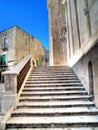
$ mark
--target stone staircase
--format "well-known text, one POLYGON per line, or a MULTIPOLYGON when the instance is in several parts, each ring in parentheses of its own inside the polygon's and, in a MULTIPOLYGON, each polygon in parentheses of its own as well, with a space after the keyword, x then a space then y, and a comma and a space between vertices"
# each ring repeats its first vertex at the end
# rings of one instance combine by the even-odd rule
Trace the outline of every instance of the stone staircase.
POLYGON ((8 130, 98 130, 98 109, 95 108, 94 103, 91 99, 92 97, 88 95, 85 89, 71 68, 67 67, 39 67, 30 73, 30 74, 23 89, 19 99, 19 104, 17 104, 17 109, 12 112, 11 118, 7 121, 6 128, 8 130))

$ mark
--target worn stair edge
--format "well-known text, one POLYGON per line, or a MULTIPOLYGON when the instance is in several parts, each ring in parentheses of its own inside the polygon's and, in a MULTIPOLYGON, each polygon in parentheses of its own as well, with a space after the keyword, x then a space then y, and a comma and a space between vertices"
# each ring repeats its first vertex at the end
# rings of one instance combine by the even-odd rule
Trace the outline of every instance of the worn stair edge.
POLYGON ((30 113, 26 112, 28 113, 25 112, 15 113, 14 112, 10 115, 13 117, 31 117, 44 116, 52 117, 65 116, 71 116, 76 115, 74 116, 79 115, 81 116, 82 115, 88 116, 86 115, 94 115, 98 114, 98 111, 91 111, 87 112, 89 111, 85 111, 83 112, 61 112, 47 113, 39 113, 41 112, 37 113, 32 113, 34 112, 30 113))
POLYGON ((67 116, 65 117, 51 117, 53 118, 49 117, 17 117, 17 120, 15 117, 11 117, 13 118, 7 122, 6 128, 52 128, 50 127, 55 128, 61 128, 70 127, 68 126, 72 127, 79 126, 79 127, 86 126, 90 127, 91 126, 98 126, 98 116, 67 116))
POLYGON ((79 127, 76 127, 72 128, 74 127, 61 128, 25 128, 21 129, 15 128, 11 129, 9 128, 6 130, 98 130, 98 127, 94 126, 87 127, 83 126, 81 127, 77 126, 79 127))
POLYGON ((82 106, 86 107, 85 106, 87 107, 91 107, 96 105, 94 104, 85 104, 87 105, 83 104, 78 105, 80 104, 75 104, 73 105, 44 105, 46 106, 40 105, 18 105, 17 108, 59 108, 63 107, 61 108, 74 107, 84 107, 82 106))
POLYGON ((77 91, 81 90, 79 91, 84 90, 86 89, 83 87, 72 87, 68 88, 70 87, 61 88, 63 87, 59 88, 61 87, 55 88, 51 87, 53 88, 47 88, 49 87, 46 88, 42 87, 44 88, 40 87, 42 88, 25 88, 21 91, 24 92, 34 92, 38 91, 36 92, 41 91, 39 92, 44 91, 44 92, 47 91, 45 92, 52 91, 65 91, 65 90, 69 91, 73 90, 71 91, 76 91, 79 90, 77 91))
POLYGON ((27 86, 28 88, 28 86, 33 87, 40 87, 40 86, 44 87, 47 86, 45 87, 49 86, 47 87, 51 86, 49 87, 53 86, 57 87, 57 86, 61 87, 59 86, 82 86, 82 84, 80 83, 71 83, 67 84, 69 83, 65 84, 67 83, 63 84, 58 84, 60 83, 56 84, 25 84, 24 88, 25 87, 27 86))
POLYGON ((91 97, 85 97, 87 98, 83 97, 80 97, 82 98, 77 98, 71 99, 73 98, 66 98, 68 99, 64 98, 56 98, 50 99, 52 98, 48 99, 41 99, 35 98, 37 99, 29 98, 20 98, 19 101, 21 102, 30 101, 28 102, 32 101, 30 102, 34 101, 32 102, 40 101, 44 101, 42 102, 47 101, 70 101, 74 100, 78 101, 81 100, 79 101, 84 101, 88 100, 86 101, 91 100, 91 97))

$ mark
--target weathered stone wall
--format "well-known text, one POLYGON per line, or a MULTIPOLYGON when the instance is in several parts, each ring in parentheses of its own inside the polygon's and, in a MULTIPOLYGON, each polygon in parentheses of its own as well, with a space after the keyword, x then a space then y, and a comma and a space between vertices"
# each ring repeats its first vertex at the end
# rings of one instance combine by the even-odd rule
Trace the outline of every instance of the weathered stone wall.
MULTIPOLYGON (((66 56, 67 56, 67 65, 71 66, 77 74, 81 80, 84 86, 85 86, 88 93, 91 94, 91 90, 92 90, 90 83, 91 82, 89 78, 90 78, 90 73, 88 70, 91 66, 88 65, 92 64, 92 71, 93 79, 92 81, 94 92, 92 95, 94 95, 94 99, 97 107, 98 107, 98 91, 97 87, 98 81, 98 36, 98 0, 46 0, 48 1, 49 21, 50 41, 50 61, 52 58, 53 65, 55 65, 55 59, 58 63, 60 58, 63 62, 63 55, 66 56), (65 37, 65 41, 63 40, 63 44, 60 41, 60 37, 62 37, 62 20, 63 22, 63 26, 65 22, 65 33, 63 33, 63 38, 65 37), (62 12, 65 10, 65 15, 62 15, 62 12), (62 49, 62 45, 64 45, 63 48, 65 48, 64 52, 62 49), (61 2, 65 2, 66 3, 62 5, 61 2), (67 42, 67 46, 66 44, 67 42), (67 51, 67 55, 66 53, 67 51)), ((60 62, 60 65, 62 65, 62 62, 60 62)))
POLYGON ((16 42, 15 46, 16 44, 15 48, 16 52, 15 53, 15 58, 17 63, 23 59, 21 58, 23 58, 27 55, 29 55, 30 51, 30 47, 29 49, 30 45, 29 47, 30 39, 30 35, 28 33, 17 27, 16 28, 16 35, 15 40, 16 42))
POLYGON ((67 16, 66 14, 67 20, 67 42, 68 46, 67 46, 69 51, 67 51, 68 55, 68 66, 69 64, 73 68, 75 72, 78 76, 85 87, 88 93, 88 94, 93 95, 94 95, 94 98, 96 106, 98 107, 98 90, 97 86, 98 82, 98 44, 98 0, 66 0, 67 4, 66 8, 67 12, 67 16), (91 73, 89 69, 89 63, 93 64, 92 65, 92 73, 91 77, 93 77, 93 79, 91 79, 90 78, 90 73, 91 73), (94 92, 93 94, 91 92, 93 88, 94 92), (91 85, 91 80, 92 80, 92 88, 91 85))
POLYGON ((24 57, 29 54, 33 55, 33 57, 35 61, 38 60, 39 61, 39 65, 41 65, 42 59, 41 58, 43 54, 43 48, 40 41, 35 38, 20 28, 18 26, 16 29, 16 50, 15 48, 16 52, 15 55, 16 53, 16 58, 15 58, 17 61, 18 62, 24 57))
POLYGON ((42 57, 44 54, 43 49, 44 49, 39 40, 35 39, 34 40, 33 46, 34 44, 35 46, 35 47, 34 49, 32 45, 31 55, 32 53, 34 57, 34 59, 39 61, 39 65, 41 65, 42 61, 42 57), (33 52, 34 52, 34 53, 33 54, 33 52))
POLYGON ((90 88, 90 83, 89 72, 90 74, 89 69, 89 62, 93 63, 92 64, 92 70, 93 74, 92 76, 93 84, 94 98, 97 108, 98 106, 98 86, 97 88, 98 84, 98 41, 97 44, 85 55, 77 62, 78 63, 74 65, 73 68, 76 73, 80 79, 86 89, 89 95, 90 93, 91 95, 91 89, 93 88, 90 88))
POLYGON ((90 20, 91 28, 92 35, 97 32, 95 31, 98 31, 98 0, 88 0, 88 7, 90 16, 90 20))
POLYGON ((16 31, 14 26, 13 28, 9 28, 9 29, 2 32, 0 32, 0 54, 5 53, 7 54, 7 61, 14 61, 15 59, 14 60, 15 54, 15 43, 16 31), (7 50, 3 50, 4 38, 5 36, 8 40, 8 49, 7 50))
POLYGON ((80 58, 92 48, 92 46, 94 46, 96 39, 97 41, 98 31, 98 7, 98 1, 96 0, 66 0, 67 4, 66 3, 67 7, 66 5, 67 14, 66 17, 68 22, 67 25, 67 34, 68 44, 67 46, 69 51, 68 58, 68 64, 72 66, 77 63, 80 58))

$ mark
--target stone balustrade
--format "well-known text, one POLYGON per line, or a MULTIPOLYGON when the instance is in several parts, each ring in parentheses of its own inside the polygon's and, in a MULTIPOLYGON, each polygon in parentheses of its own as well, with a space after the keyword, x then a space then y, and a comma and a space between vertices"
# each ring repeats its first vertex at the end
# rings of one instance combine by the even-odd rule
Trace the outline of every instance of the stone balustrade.
POLYGON ((18 94, 25 79, 28 72, 29 72, 30 68, 32 68, 33 64, 32 56, 30 55, 29 55, 26 57, 18 64, 11 70, 9 70, 5 72, 1 73, 4 75, 5 91, 4 94, 2 98, 2 102, 1 106, 2 104, 1 110, 3 114, 7 114, 5 113, 13 106, 15 107, 18 101, 18 94))

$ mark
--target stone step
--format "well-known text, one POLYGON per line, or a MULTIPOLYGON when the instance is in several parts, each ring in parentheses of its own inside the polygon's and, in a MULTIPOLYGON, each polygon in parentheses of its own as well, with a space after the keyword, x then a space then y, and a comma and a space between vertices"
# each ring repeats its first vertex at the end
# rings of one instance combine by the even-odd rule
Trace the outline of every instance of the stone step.
POLYGON ((75 74, 73 73, 57 73, 59 74, 54 73, 50 73, 42 74, 36 74, 32 73, 32 74, 29 75, 32 76, 56 76, 54 75, 59 76, 75 76, 75 74))
POLYGON ((65 96, 61 95, 57 95, 59 96, 53 95, 51 96, 31 96, 33 97, 28 96, 24 96, 20 97, 19 101, 21 102, 28 101, 32 101, 30 102, 35 101, 56 101, 54 100, 61 101, 68 101, 72 100, 74 101, 77 100, 75 101, 82 100, 80 101, 85 100, 89 100, 93 97, 92 96, 84 95, 78 95, 80 96, 75 95, 71 96, 73 95, 69 96, 67 96, 63 95, 65 96))
POLYGON ((33 87, 35 88, 31 87, 26 87, 28 88, 25 88, 21 91, 56 91, 60 90, 58 91, 71 90, 85 90, 85 88, 83 87, 33 87))
POLYGON ((76 77, 66 77, 68 78, 64 77, 58 77, 60 78, 51 77, 53 78, 49 77, 48 78, 40 77, 36 77, 38 78, 34 77, 28 77, 27 81, 32 81, 30 80, 35 81, 46 81, 53 80, 51 81, 56 80, 54 81, 60 80, 64 81, 69 80, 80 80, 76 77))
POLYGON ((98 127, 93 125, 91 126, 92 125, 88 126, 73 126, 75 127, 71 126, 66 127, 54 128, 49 127, 51 128, 41 128, 43 127, 39 128, 6 128, 6 130, 98 130, 98 127))
POLYGON ((51 84, 53 83, 49 84, 41 84, 43 83, 39 84, 27 84, 26 82, 25 87, 27 86, 34 87, 39 87, 37 86, 42 87, 53 87, 51 86, 56 87, 57 87, 60 86, 58 87, 63 86, 82 86, 82 84, 80 83, 59 83, 51 84))
POLYGON ((29 85, 25 85, 23 89, 53 89, 51 88, 56 89, 61 89, 59 88, 64 89, 68 90, 67 89, 69 90, 70 89, 75 89, 73 88, 79 89, 79 88, 84 90, 84 88, 85 87, 81 86, 76 85, 78 86, 51 86, 53 85, 47 86, 38 86, 40 85, 35 86, 31 85, 33 86, 29 85))
POLYGON ((39 68, 35 69, 32 69, 31 72, 37 72, 42 71, 40 72, 44 71, 42 72, 51 71, 73 71, 73 69, 71 68, 66 68, 68 69, 64 68, 45 68, 37 69, 39 68))
POLYGON ((50 68, 46 69, 36 69, 31 71, 38 71, 36 72, 41 71, 73 71, 73 69, 71 68, 65 69, 67 68, 57 68, 59 69, 55 68, 50 68))
POLYGON ((70 127, 72 126, 76 127, 75 126, 79 127, 82 126, 80 127, 85 126, 85 127, 88 126, 86 127, 94 126, 98 126, 98 116, 94 115, 95 116, 91 115, 86 116, 82 115, 84 116, 80 116, 76 115, 78 116, 68 116, 60 117, 62 116, 58 117, 60 116, 54 117, 47 117, 49 116, 42 117, 38 116, 40 117, 13 117, 7 122, 6 127, 7 128, 62 128, 62 127, 64 128, 70 126, 70 127))
POLYGON ((34 73, 74 73, 74 71, 72 70, 62 70, 64 69, 58 70, 60 69, 55 70, 51 69, 53 70, 49 69, 51 70, 34 70, 30 72, 31 74, 34 73))
MULTIPOLYGON (((56 67, 52 66, 44 67, 46 66, 42 67, 42 66, 34 69, 34 71, 38 70, 36 71, 42 70, 40 71, 45 70, 72 70, 72 68, 64 66, 63 67, 61 66, 57 67, 55 66, 56 67)), ((33 72, 33 69, 32 70, 33 72)))
MULTIPOLYGON (((54 66, 56 67, 52 66, 47 66, 49 67, 43 66, 45 67, 41 66, 42 67, 38 67, 34 69, 34 71, 38 70, 36 71, 43 70, 72 70, 72 68, 64 66, 65 67, 60 66, 58 67, 54 66)), ((33 69, 32 70, 33 72, 33 69)))
POLYGON ((62 91, 64 92, 56 91, 52 91, 46 92, 48 91, 44 91, 38 92, 40 91, 36 92, 23 92, 22 91, 21 96, 37 96, 38 95, 43 96, 56 95, 85 95, 88 93, 84 90, 82 91, 78 90, 80 91, 74 91, 70 90, 72 91, 62 91))
POLYGON ((51 73, 60 74, 71 74, 69 73, 74 74, 74 72, 72 71, 35 71, 30 73, 31 74, 48 74, 46 73, 51 74, 49 73, 53 74, 51 73))
POLYGON ((62 75, 64 76, 60 75, 40 75, 42 76, 36 75, 29 75, 29 78, 77 78, 77 76, 75 75, 69 75, 71 76, 67 75, 62 75))
POLYGON ((31 74, 47 74, 47 73, 51 74, 49 73, 53 74, 51 73, 60 74, 61 73, 62 74, 66 73, 64 74, 68 73, 69 75, 70 73, 74 74, 74 72, 72 71, 35 71, 30 73, 31 74))
POLYGON ((58 95, 61 94, 62 95, 63 94, 67 94, 71 93, 69 94, 76 93, 83 93, 81 94, 85 93, 84 94, 88 92, 84 90, 68 90, 70 91, 66 90, 65 90, 62 92, 58 90, 56 91, 54 90, 50 91, 46 91, 42 90, 44 91, 33 91, 35 92, 31 91, 24 91, 21 93, 26 94, 44 94, 42 95, 47 94, 51 94, 49 95, 53 94, 51 95, 55 94, 53 95, 58 94, 58 95))
POLYGON ((74 107, 81 107, 79 106, 84 107, 82 106, 90 107, 95 105, 94 102, 88 101, 69 101, 71 102, 67 101, 43 101, 45 102, 38 101, 34 102, 30 102, 26 101, 28 102, 24 101, 26 102, 20 102, 17 106, 17 108, 59 108, 63 107, 61 108, 74 107))
POLYGON ((23 117, 28 116, 26 117, 31 116, 29 117, 34 116, 52 116, 50 117, 59 116, 63 116, 70 115, 68 116, 77 115, 82 115, 80 114, 85 115, 94 115, 98 114, 98 109, 97 109, 93 107, 80 107, 82 108, 78 107, 69 108, 71 107, 67 108, 44 108, 40 109, 42 108, 38 109, 33 109, 35 108, 29 109, 31 108, 25 109, 25 108, 14 110, 12 113, 12 117, 19 117, 17 116, 21 117, 25 116, 23 117))
POLYGON ((47 83, 51 84, 49 83, 80 83, 80 81, 78 80, 62 80, 64 81, 60 80, 54 81, 56 80, 50 81, 34 81, 30 80, 32 81, 26 81, 26 84, 38 84, 45 83, 43 84, 47 83))
POLYGON ((57 68, 51 68, 53 67, 49 68, 36 68, 31 71, 44 71, 51 70, 49 71, 53 70, 57 70, 56 71, 58 70, 61 71, 59 70, 64 71, 72 71, 72 68, 65 68, 67 67, 63 68, 59 67, 60 68, 55 67, 57 68))

